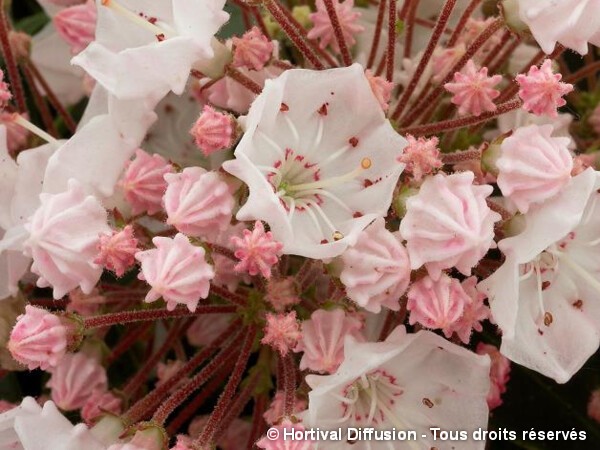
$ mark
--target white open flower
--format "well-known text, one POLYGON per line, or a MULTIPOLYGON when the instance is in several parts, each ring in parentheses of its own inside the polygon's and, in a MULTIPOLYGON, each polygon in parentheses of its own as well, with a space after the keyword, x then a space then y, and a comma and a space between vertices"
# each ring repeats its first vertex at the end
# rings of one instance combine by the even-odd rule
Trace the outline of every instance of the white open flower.
POLYGON ((284 244, 284 253, 316 258, 329 258, 341 254, 347 246, 353 244, 361 230, 376 218, 385 216, 390 205, 393 190, 404 166, 396 161, 407 142, 392 129, 372 91, 360 65, 318 72, 309 70, 289 70, 275 80, 267 81, 262 93, 253 104, 246 120, 246 131, 235 152, 236 159, 225 163, 223 167, 250 187, 249 199, 237 214, 238 220, 263 220, 268 223, 275 239, 284 244))

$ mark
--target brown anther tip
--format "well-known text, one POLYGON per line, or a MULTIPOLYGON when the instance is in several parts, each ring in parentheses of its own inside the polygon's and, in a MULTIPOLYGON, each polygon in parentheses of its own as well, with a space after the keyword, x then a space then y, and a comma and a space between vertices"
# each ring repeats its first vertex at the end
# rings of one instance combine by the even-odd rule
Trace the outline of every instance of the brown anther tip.
POLYGON ((336 230, 333 234, 333 237, 334 241, 338 241, 344 238, 344 236, 341 232, 337 231, 336 230))
POLYGON ((363 158, 361 161, 361 167, 364 169, 368 169, 371 167, 372 163, 371 159, 367 158, 363 158))
POLYGON ((544 320, 544 325, 548 327, 549 326, 553 323, 553 317, 551 313, 550 312, 546 312, 544 315, 544 317, 543 322, 544 320))

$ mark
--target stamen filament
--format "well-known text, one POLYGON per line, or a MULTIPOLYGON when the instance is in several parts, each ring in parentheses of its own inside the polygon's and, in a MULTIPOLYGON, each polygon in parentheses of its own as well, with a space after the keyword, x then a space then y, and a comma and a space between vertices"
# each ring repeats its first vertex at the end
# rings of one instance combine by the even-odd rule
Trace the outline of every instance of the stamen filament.
POLYGON ((304 183, 287 186, 286 190, 289 192, 294 192, 312 189, 320 189, 335 186, 354 179, 371 166, 371 161, 369 158, 365 158, 361 161, 361 165, 356 169, 344 175, 336 177, 332 177, 328 179, 309 183, 304 183))
POLYGON ((26 129, 39 137, 49 143, 53 144, 58 143, 58 140, 23 117, 16 113, 13 117, 13 122, 18 125, 26 129))
POLYGON ((152 23, 135 13, 126 8, 115 0, 102 0, 101 3, 104 6, 109 8, 136 24, 150 31, 154 34, 158 36, 162 35, 165 38, 175 37, 174 34, 152 23))

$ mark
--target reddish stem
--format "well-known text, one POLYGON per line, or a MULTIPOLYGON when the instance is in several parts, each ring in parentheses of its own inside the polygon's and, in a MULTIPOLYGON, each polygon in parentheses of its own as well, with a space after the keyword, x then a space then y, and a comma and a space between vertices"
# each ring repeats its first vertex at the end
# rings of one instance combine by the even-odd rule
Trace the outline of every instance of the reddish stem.
POLYGON ((498 105, 496 110, 492 112, 485 112, 478 116, 471 116, 428 124, 407 128, 400 129, 399 133, 403 135, 410 134, 414 136, 418 136, 431 135, 474 125, 485 122, 493 118, 518 108, 522 106, 522 102, 519 98, 518 100, 512 100, 498 105))
POLYGON ((296 384, 296 371, 292 354, 289 354, 284 357, 280 356, 282 360, 283 376, 284 407, 284 417, 290 418, 294 412, 296 384))
POLYGON ((367 68, 372 68, 376 57, 379 45, 385 12, 386 0, 380 0, 378 7, 378 12, 374 34, 370 51, 367 64, 367 68))
POLYGON ((54 124, 51 112, 49 108, 36 85, 34 78, 29 68, 26 65, 22 67, 22 72, 27 83, 30 89, 30 91, 43 123, 45 130, 52 136, 56 138, 58 137, 58 133, 54 124))
POLYGON ((491 210, 500 214, 502 218, 502 220, 507 220, 514 216, 513 215, 497 203, 489 199, 486 200, 488 206, 491 210))
POLYGON ((10 27, 6 13, 5 0, 0 0, 0 44, 4 58, 11 86, 12 94, 13 92, 17 108, 19 113, 28 113, 24 90, 17 63, 16 59, 11 46, 9 37, 10 27))
POLYGON ((257 25, 260 29, 263 35, 264 35, 269 39, 271 39, 271 37, 258 8, 254 7, 252 9, 251 7, 251 12, 257 25))
POLYGON ((399 118, 406 106, 411 96, 416 93, 415 90, 435 49, 439 42, 448 21, 457 1, 458 0, 446 0, 442 12, 438 18, 437 22, 431 36, 425 51, 415 71, 401 97, 392 117, 399 118))
POLYGON ((462 162, 481 159, 481 152, 479 148, 476 149, 460 151, 450 153, 446 153, 442 154, 442 160, 444 164, 457 164, 462 162))
POLYGON ((457 25, 454 29, 453 33, 449 39, 447 45, 448 48, 455 46, 459 38, 461 33, 465 30, 465 26, 474 11, 481 2, 481 0, 471 0, 469 4, 461 16, 457 25))
POLYGON ((262 434, 265 427, 265 421, 263 415, 267 408, 268 397, 265 395, 260 395, 255 401, 252 418, 252 427, 251 431, 246 447, 247 450, 253 450, 255 442, 259 439, 262 434))
POLYGON ((395 58, 396 29, 397 9, 397 0, 389 0, 388 15, 388 39, 386 55, 386 78, 388 82, 392 82, 393 78, 395 58))
POLYGON ((223 287, 217 286, 213 284, 211 287, 211 292, 221 298, 227 301, 236 305, 244 307, 247 306, 247 298, 244 297, 236 293, 231 293, 228 289, 223 287))
POLYGON ((412 51, 413 32, 414 32, 416 12, 418 7, 419 0, 406 0, 407 3, 409 3, 407 12, 405 18, 403 15, 401 20, 405 20, 405 32, 404 55, 405 58, 410 58, 412 51))
MULTIPOLYGON (((521 42, 520 36, 516 36, 508 46, 501 52, 497 58, 493 59, 489 66, 489 74, 497 73, 500 69, 506 62, 514 52, 521 42)), ((490 55, 492 56, 493 51, 490 55)), ((495 54, 498 55, 498 53, 495 54)))
POLYGON ((337 13, 334 5, 333 0, 323 0, 324 4, 332 26, 336 40, 338 44, 341 53, 343 64, 346 66, 350 66, 352 63, 352 59, 346 40, 344 36, 342 27, 341 27, 337 13))
POLYGON ((194 312, 190 312, 186 307, 179 307, 171 311, 164 309, 138 310, 104 314, 105 315, 96 316, 83 319, 83 324, 86 329, 106 327, 114 325, 142 321, 152 321, 169 318, 195 316, 203 314, 211 314, 235 312, 236 307, 228 305, 199 305, 194 312))
POLYGON ((110 364, 117 360, 117 359, 127 351, 137 342, 139 338, 146 334, 151 327, 153 326, 153 322, 146 322, 148 323, 143 323, 136 326, 124 336, 120 339, 118 343, 112 350, 110 354, 107 359, 107 363, 110 364))
POLYGON ((226 69, 226 75, 246 88, 258 96, 262 91, 262 87, 253 80, 235 68, 230 65, 226 69))
POLYGON ((600 60, 593 63, 588 65, 587 65, 575 72, 564 78, 562 81, 566 83, 576 84, 576 83, 585 78, 593 75, 600 70, 600 60))
POLYGON ((193 443, 191 448, 198 449, 212 448, 212 444, 219 425, 226 414, 231 405, 233 397, 237 388, 240 383, 248 362, 257 332, 256 327, 249 327, 241 350, 228 382, 205 426, 203 431, 193 443))

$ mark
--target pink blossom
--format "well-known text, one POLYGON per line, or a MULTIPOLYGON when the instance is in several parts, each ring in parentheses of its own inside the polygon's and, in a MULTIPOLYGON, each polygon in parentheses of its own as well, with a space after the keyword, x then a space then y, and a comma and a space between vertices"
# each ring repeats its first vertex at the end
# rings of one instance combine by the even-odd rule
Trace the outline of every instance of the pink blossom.
POLYGON ((459 107, 458 113, 462 115, 471 114, 475 116, 479 116, 484 112, 491 112, 497 110, 493 100, 499 96, 500 92, 494 88, 502 79, 501 75, 488 76, 488 68, 486 67, 477 70, 473 60, 469 60, 463 71, 454 73, 454 81, 445 84, 444 87, 455 96, 450 100, 459 107))
POLYGON ((375 313, 380 312, 382 306, 393 310, 400 309, 399 300, 406 290, 410 280, 410 264, 407 251, 401 242, 401 238, 398 233, 392 233, 385 228, 384 218, 378 218, 358 236, 357 242, 342 254, 343 268, 339 278, 345 286, 348 297, 367 310, 375 313))
POLYGON ((587 415, 592 419, 599 423, 600 423, 600 389, 595 389, 591 394, 588 401, 587 410, 587 415))
POLYGON ((296 311, 285 314, 277 314, 267 313, 264 337, 262 338, 261 343, 269 345, 278 351, 283 356, 287 355, 289 351, 295 347, 301 336, 300 327, 296 318, 296 311))
POLYGON ((245 229, 241 238, 235 236, 231 238, 231 242, 236 246, 235 255, 240 261, 235 267, 236 272, 246 272, 253 276, 260 274, 267 279, 271 277, 271 267, 277 263, 279 254, 283 246, 282 244, 274 240, 271 232, 265 232, 264 226, 261 221, 256 221, 253 231, 245 229))
POLYGON ((341 308, 330 311, 320 309, 313 312, 310 319, 302 322, 302 335, 294 351, 304 353, 300 362, 300 370, 309 369, 316 372, 329 373, 335 372, 344 359, 344 341, 347 336, 351 336, 355 339, 360 341, 364 339, 361 334, 362 324, 357 318, 347 315, 341 308))
POLYGON ((504 140, 501 145, 501 154, 496 163, 499 173, 497 179, 498 185, 504 195, 515 203, 520 212, 526 213, 532 204, 540 203, 560 192, 570 179, 573 166, 573 161, 568 146, 570 139, 563 137, 552 137, 553 125, 530 125, 530 126, 518 128, 512 135, 504 140))
MULTIPOLYGON (((269 407, 263 415, 264 420, 270 425, 273 425, 279 422, 284 415, 285 401, 285 393, 282 391, 277 391, 269 407)), ((303 411, 306 409, 307 403, 305 400, 295 397, 294 400, 293 414, 295 414, 303 411)))
POLYGON ((196 145, 207 156, 217 151, 229 148, 233 143, 235 127, 232 117, 230 115, 218 112, 209 105, 205 105, 201 114, 189 132, 194 138, 196 145))
POLYGON ((157 154, 151 155, 137 148, 135 159, 127 163, 125 172, 121 181, 121 185, 123 189, 126 201, 131 205, 134 215, 146 212, 153 215, 162 209, 162 199, 168 183, 164 180, 164 175, 174 171, 173 167, 161 156, 157 154))
POLYGON ((296 279, 292 276, 288 277, 276 279, 273 278, 269 279, 267 283, 265 299, 272 305, 275 310, 280 312, 293 305, 302 302, 298 292, 299 288, 296 279))
POLYGON ((483 328, 480 322, 490 317, 490 311, 484 302, 486 295, 475 288, 478 281, 476 277, 470 277, 460 283, 462 288, 469 298, 469 302, 465 302, 462 316, 457 320, 451 328, 452 331, 456 333, 463 343, 468 344, 473 330, 481 332, 483 328))
POLYGON ((388 81, 384 78, 380 76, 375 76, 372 71, 367 69, 365 73, 371 87, 373 93, 379 102, 383 110, 387 111, 389 107, 389 103, 391 98, 391 94, 393 89, 393 83, 388 81))
POLYGON ((7 105, 10 100, 11 100, 12 96, 9 85, 4 81, 4 71, 0 70, 0 109, 3 110, 7 105))
POLYGON ((436 137, 428 138, 420 137, 416 138, 409 134, 404 137, 406 137, 408 144, 404 149, 402 155, 398 157, 398 161, 406 164, 406 169, 412 176, 415 181, 420 182, 424 176, 428 175, 436 169, 439 169, 443 164, 440 157, 440 151, 438 145, 440 140, 436 137))
POLYGON ((217 172, 212 171, 208 172, 200 167, 189 167, 177 174, 166 174, 164 178, 168 184, 163 199, 164 207, 167 214, 167 223, 174 226, 177 230, 190 236, 202 236, 215 235, 224 230, 230 222, 234 204, 234 200, 229 187, 221 178, 217 172))
POLYGON ((69 333, 67 327, 59 317, 43 309, 26 305, 24 314, 18 317, 17 322, 11 332, 7 347, 14 359, 27 366, 31 370, 38 368, 45 370, 51 367, 56 367, 66 353, 69 333))
POLYGON ((442 270, 455 267, 466 276, 470 275, 472 267, 476 265, 494 243, 494 222, 500 220, 500 215, 492 211, 486 203, 486 199, 492 192, 493 188, 488 185, 473 185, 474 176, 473 172, 462 172, 446 176, 442 174, 427 178, 416 195, 409 197, 406 203, 407 212, 400 225, 401 235, 406 239, 412 270, 425 265, 431 277, 437 280, 442 270))
POLYGON ((89 356, 82 352, 66 354, 54 368, 50 371, 52 375, 47 383, 47 387, 51 388, 51 398, 62 410, 69 411, 82 408, 94 391, 106 391, 108 384, 105 368, 101 366, 96 358, 89 356))
POLYGON ((447 338, 451 336, 455 325, 462 315, 466 304, 470 303, 470 297, 466 294, 458 280, 443 274, 436 281, 427 275, 411 285, 407 295, 408 299, 407 308, 410 312, 409 324, 419 323, 428 329, 441 329, 447 338))
POLYGON ((501 354, 495 346, 482 343, 479 343, 476 350, 477 354, 484 355, 486 354, 490 356, 491 360, 490 373, 490 390, 487 397, 487 400, 490 410, 494 409, 503 404, 501 396, 506 392, 506 386, 510 378, 510 374, 511 368, 509 360, 501 354))
POLYGON ((62 39, 69 45, 73 54, 77 54, 86 48, 90 42, 94 40, 95 36, 97 15, 95 1, 88 1, 85 3, 69 7, 58 12, 53 18, 53 22, 57 32, 62 39))
POLYGON ((300 423, 292 423, 287 419, 280 424, 273 427, 278 433, 274 436, 268 435, 261 438, 255 445, 259 448, 265 450, 313 450, 317 448, 313 442, 308 440, 294 439, 284 439, 284 434, 287 429, 287 433, 304 431, 304 426, 300 423))
POLYGON ((208 296, 210 285, 210 281, 214 276, 214 272, 211 266, 205 261, 205 252, 203 248, 193 246, 185 235, 178 233, 173 239, 164 237, 155 237, 152 241, 157 248, 145 251, 139 252, 134 256, 141 264, 141 272, 138 276, 141 280, 145 280, 152 288, 145 297, 145 302, 150 303, 155 301, 162 297, 167 303, 167 310, 173 310, 179 304, 185 304, 190 311, 194 312, 200 300, 208 296))
POLYGON ((538 115, 547 115, 551 117, 558 117, 557 108, 565 105, 566 101, 562 97, 574 90, 573 85, 561 82, 562 76, 560 73, 554 74, 552 70, 552 60, 546 59, 541 67, 531 66, 527 75, 523 74, 516 75, 516 80, 519 85, 519 96, 524 101, 523 108, 529 112, 538 115))
POLYGON ((113 230, 109 233, 100 235, 100 241, 98 245, 99 254, 93 262, 109 270, 113 271, 119 277, 123 276, 126 271, 136 262, 134 256, 138 249, 138 240, 134 237, 132 225, 128 225, 121 230, 113 230))
POLYGON ((232 40, 234 48, 233 57, 233 65, 237 67, 244 67, 258 71, 263 69, 265 65, 271 57, 275 45, 261 32, 259 28, 255 26, 244 34, 241 38, 235 37, 232 40))
POLYGON ((31 271, 39 276, 37 283, 39 287, 53 287, 54 298, 59 299, 79 285, 84 293, 90 293, 101 276, 102 268, 94 263, 100 234, 109 232, 110 228, 107 223, 107 213, 95 196, 86 195, 83 186, 73 179, 70 179, 67 191, 57 194, 41 193, 40 198, 40 206, 24 226, 30 235, 23 245, 25 254, 33 258, 31 271))
MULTIPOLYGON (((328 14, 323 0, 317 0, 316 5, 317 11, 309 15, 310 20, 313 22, 314 26, 308 33, 308 39, 319 39, 321 48, 325 49, 329 44, 336 53, 340 53, 339 45, 335 36, 334 30, 328 14)), ((352 47, 356 42, 354 35, 363 32, 365 28, 357 23, 362 13, 353 10, 354 6, 354 0, 346 0, 343 2, 336 0, 332 0, 337 15, 341 30, 348 47, 352 47)))
POLYGON ((107 413, 115 415, 119 415, 122 410, 122 404, 123 402, 121 398, 109 391, 95 390, 87 399, 81 410, 81 415, 85 422, 89 424, 93 423, 103 415, 107 413))

